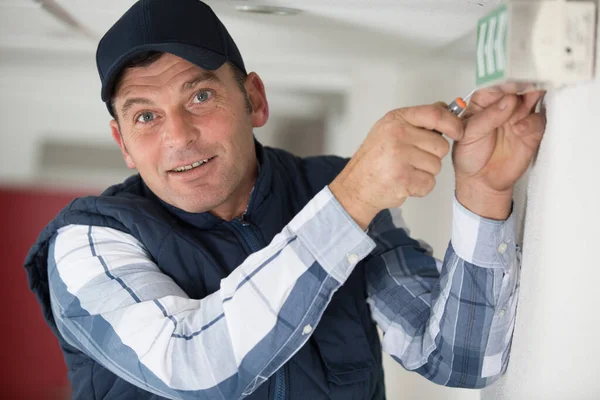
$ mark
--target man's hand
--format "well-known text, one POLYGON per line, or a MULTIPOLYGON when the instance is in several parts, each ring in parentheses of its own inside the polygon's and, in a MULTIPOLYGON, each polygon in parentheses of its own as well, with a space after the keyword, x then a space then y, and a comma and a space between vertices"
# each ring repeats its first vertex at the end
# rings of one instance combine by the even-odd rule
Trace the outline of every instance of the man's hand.
POLYGON ((475 93, 465 113, 465 129, 464 136, 454 144, 453 156, 456 178, 457 199, 466 208, 484 217, 501 220, 506 219, 510 213, 514 184, 524 174, 540 144, 545 128, 545 117, 539 113, 533 113, 534 109, 542 94, 541 92, 531 92, 521 96, 506 93, 500 90, 488 89, 475 93))
POLYGON ((434 130, 442 133, 455 140, 461 140, 464 129, 461 120, 447 110, 443 104, 431 105, 399 109, 391 111, 375 124, 368 136, 344 169, 330 185, 330 190, 346 210, 364 230, 378 212, 384 209, 398 207, 410 196, 422 197, 428 194, 435 186, 435 177, 441 170, 441 159, 448 154, 450 147, 448 141, 434 130))

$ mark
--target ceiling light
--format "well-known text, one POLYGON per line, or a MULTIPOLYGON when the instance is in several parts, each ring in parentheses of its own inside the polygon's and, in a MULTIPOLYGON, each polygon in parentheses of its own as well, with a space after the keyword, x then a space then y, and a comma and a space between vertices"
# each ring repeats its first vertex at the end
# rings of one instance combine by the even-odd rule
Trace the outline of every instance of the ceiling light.
POLYGON ((261 14, 265 14, 283 16, 294 15, 298 14, 302 11, 299 9, 285 7, 262 5, 239 5, 235 7, 237 11, 250 13, 261 14))

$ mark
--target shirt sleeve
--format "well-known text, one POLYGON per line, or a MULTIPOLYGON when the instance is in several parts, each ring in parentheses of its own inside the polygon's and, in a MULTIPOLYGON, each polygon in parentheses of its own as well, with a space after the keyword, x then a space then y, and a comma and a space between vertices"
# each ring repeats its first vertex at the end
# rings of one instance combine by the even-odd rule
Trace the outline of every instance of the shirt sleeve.
POLYGON ((160 269, 169 267, 154 264, 142 243, 130 235, 113 229, 93 226, 71 225, 60 229, 51 242, 48 264, 51 305, 58 329, 66 341, 120 377, 145 390, 167 398, 224 399, 241 398, 251 393, 295 354, 308 339, 335 291, 341 286, 357 264, 373 250, 375 243, 347 214, 326 187, 263 249, 251 255, 226 278, 221 281, 220 290, 202 299, 191 299, 160 269))
POLYGON ((518 294, 518 279, 520 268, 520 251, 515 242, 515 223, 513 214, 505 221, 488 220, 472 213, 454 198, 452 238, 443 261, 436 260, 425 247, 410 237, 399 210, 388 210, 379 214, 369 228, 369 233, 378 245, 366 261, 368 300, 374 320, 383 331, 382 348, 408 370, 413 370, 435 383, 455 387, 482 388, 495 381, 506 369, 515 319, 518 294))

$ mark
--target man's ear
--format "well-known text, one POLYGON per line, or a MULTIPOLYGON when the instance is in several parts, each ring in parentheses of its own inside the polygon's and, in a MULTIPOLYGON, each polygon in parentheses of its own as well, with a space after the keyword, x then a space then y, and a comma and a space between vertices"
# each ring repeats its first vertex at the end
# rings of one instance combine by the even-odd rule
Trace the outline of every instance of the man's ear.
POLYGON ((120 132, 120 128, 117 121, 113 119, 110 122, 110 126, 112 134, 114 140, 119 146, 123 155, 126 164, 128 168, 133 169, 135 168, 135 164, 133 160, 129 154, 124 143, 123 138, 120 132))
POLYGON ((244 85, 248 94, 248 98, 252 106, 252 110, 251 114, 253 127, 261 127, 266 124, 269 116, 269 108, 265 90, 264 84, 259 75, 251 71, 245 80, 244 85))

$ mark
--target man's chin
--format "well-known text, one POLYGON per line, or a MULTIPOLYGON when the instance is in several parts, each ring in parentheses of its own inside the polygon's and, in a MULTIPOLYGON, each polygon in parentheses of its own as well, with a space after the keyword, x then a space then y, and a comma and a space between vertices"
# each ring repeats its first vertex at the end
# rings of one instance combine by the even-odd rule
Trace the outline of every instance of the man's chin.
POLYGON ((202 199, 200 202, 198 198, 194 198, 190 199, 182 199, 178 201, 176 207, 190 213, 198 213, 211 212, 219 207, 223 202, 222 200, 216 198, 202 199))

